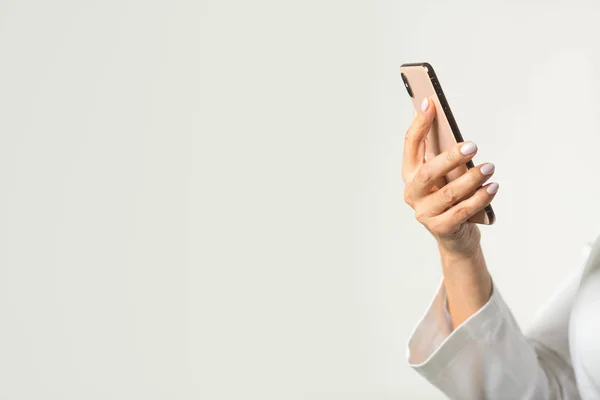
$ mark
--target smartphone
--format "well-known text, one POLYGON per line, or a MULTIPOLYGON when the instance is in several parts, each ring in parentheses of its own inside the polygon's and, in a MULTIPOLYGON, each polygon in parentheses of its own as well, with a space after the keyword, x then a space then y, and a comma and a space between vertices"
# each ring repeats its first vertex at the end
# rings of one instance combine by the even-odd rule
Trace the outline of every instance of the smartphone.
MULTIPOLYGON (((403 82, 416 110, 419 110, 423 99, 428 97, 434 102, 436 110, 436 116, 428 136, 428 144, 435 155, 442 153, 452 148, 457 143, 464 141, 452 113, 439 81, 432 66, 427 62, 421 63, 408 63, 401 65, 400 69, 403 82)), ((493 224, 496 219, 493 208, 489 205, 470 218, 470 222, 487 225, 493 224)), ((470 161, 448 173, 438 185, 444 185, 463 175, 469 169, 474 167, 474 162, 470 161)))

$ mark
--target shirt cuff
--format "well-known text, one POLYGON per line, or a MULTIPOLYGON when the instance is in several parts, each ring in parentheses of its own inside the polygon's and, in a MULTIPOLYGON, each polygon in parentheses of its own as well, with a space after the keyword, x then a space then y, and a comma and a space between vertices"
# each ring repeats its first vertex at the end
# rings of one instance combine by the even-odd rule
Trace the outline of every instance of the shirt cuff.
POLYGON ((442 281, 427 311, 414 330, 408 342, 407 356, 409 365, 427 379, 433 381, 442 370, 476 337, 484 337, 490 332, 494 332, 507 317, 514 323, 513 319, 498 291, 492 288, 492 295, 486 304, 453 331, 452 326, 446 303, 446 292, 442 281))

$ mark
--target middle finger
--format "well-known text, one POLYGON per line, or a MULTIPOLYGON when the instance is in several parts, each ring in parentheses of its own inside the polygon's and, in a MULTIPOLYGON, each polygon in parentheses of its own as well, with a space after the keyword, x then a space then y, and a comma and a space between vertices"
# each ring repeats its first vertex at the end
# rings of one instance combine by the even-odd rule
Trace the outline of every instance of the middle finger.
POLYGON ((419 198, 424 197, 430 193, 433 187, 438 180, 462 164, 466 164, 470 160, 471 160, 477 151, 477 146, 472 142, 462 142, 456 144, 453 148, 438 155, 421 166, 415 175, 411 185, 414 198, 419 198))
POLYGON ((495 170, 494 164, 490 163, 486 163, 470 169, 463 175, 422 199, 418 206, 429 217, 441 214, 448 209, 461 200, 467 197, 473 193, 485 182, 492 176, 495 170))

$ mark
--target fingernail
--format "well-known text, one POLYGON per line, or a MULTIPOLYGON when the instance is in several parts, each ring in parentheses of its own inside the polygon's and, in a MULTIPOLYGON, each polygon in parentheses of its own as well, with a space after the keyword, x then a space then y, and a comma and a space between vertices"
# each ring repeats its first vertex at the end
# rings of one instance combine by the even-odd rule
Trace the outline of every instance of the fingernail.
POLYGON ((486 190, 490 195, 493 194, 494 194, 498 191, 499 187, 498 183, 493 183, 489 185, 486 190))
POLYGON ((429 107, 429 103, 428 98, 425 98, 421 104, 421 109, 423 112, 427 111, 428 107, 429 107))
POLYGON ((480 167, 480 170, 483 175, 490 175, 495 169, 495 165, 491 163, 486 163, 480 167))
POLYGON ((460 148, 460 152, 464 155, 469 155, 475 153, 475 152, 477 149, 477 147, 475 143, 471 142, 467 142, 460 148))

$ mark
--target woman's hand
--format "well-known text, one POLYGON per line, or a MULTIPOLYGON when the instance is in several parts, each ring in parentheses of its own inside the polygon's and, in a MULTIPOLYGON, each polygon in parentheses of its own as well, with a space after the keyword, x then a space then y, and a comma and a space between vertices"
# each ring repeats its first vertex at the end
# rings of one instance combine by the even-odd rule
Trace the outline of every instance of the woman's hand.
POLYGON ((480 187, 494 174, 494 164, 484 163, 468 170, 464 175, 445 185, 443 179, 444 175, 472 159, 478 148, 473 142, 458 143, 450 150, 435 156, 427 149, 427 136, 435 116, 435 107, 432 101, 425 99, 419 112, 406 133, 402 173, 405 184, 404 199, 415 211, 416 219, 424 225, 435 237, 441 250, 454 254, 469 256, 479 250, 480 233, 476 224, 466 221, 472 216, 489 204, 498 190, 498 183, 493 183, 480 187))

